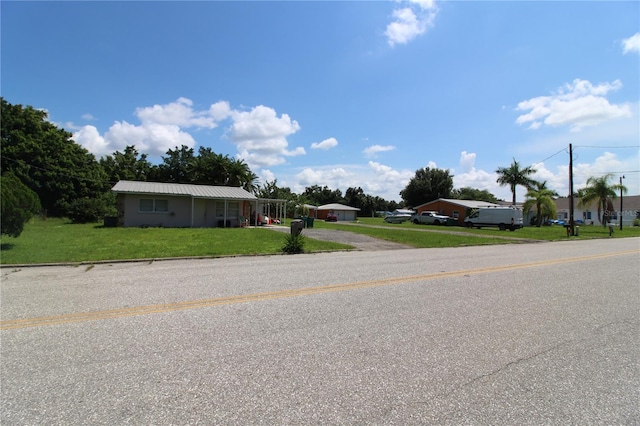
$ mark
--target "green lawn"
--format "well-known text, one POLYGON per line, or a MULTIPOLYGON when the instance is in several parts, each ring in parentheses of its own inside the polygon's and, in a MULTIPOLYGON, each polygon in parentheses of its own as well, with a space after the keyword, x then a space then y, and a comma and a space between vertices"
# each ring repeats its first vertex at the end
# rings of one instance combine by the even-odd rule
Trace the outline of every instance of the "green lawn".
MULTIPOLYGON (((18 238, 2 236, 0 240, 0 263, 4 265, 67 262, 72 263, 128 259, 152 259, 174 257, 209 257, 239 255, 278 254, 285 242, 286 234, 262 228, 105 228, 98 224, 74 224, 62 219, 32 219, 18 238)), ((419 248, 516 243, 522 241, 505 239, 509 237, 517 239, 554 241, 567 239, 565 228, 557 226, 536 228, 528 227, 512 232, 488 228, 479 230, 445 226, 415 225, 411 223, 387 224, 380 218, 360 218, 357 223, 329 223, 315 220, 313 228, 329 228, 354 232, 419 248)), ((352 246, 305 238, 305 252, 348 249, 352 246)), ((580 226, 580 235, 570 239, 608 238, 608 230, 600 226, 580 226)), ((629 227, 622 230, 616 229, 614 238, 640 236, 640 227, 629 227)))
MULTIPOLYGON (((450 234, 454 233, 461 234, 467 234, 485 238, 496 237, 521 238, 525 239, 551 241, 567 240, 566 229, 562 226, 543 226, 539 228, 530 226, 514 231, 501 231, 496 228, 468 229, 463 227, 453 226, 416 225, 412 223, 392 224, 385 223, 382 218, 359 218, 357 223, 344 224, 319 222, 319 227, 332 227, 357 232, 355 228, 383 227, 387 229, 392 229, 406 231, 432 231, 450 234)), ((584 239, 609 238, 608 228, 596 225, 579 226, 579 236, 573 236, 569 239, 584 239)), ((613 238, 632 237, 640 237, 640 227, 625 227, 621 232, 617 226, 614 232, 613 238)), ((432 235, 432 232, 425 232, 432 235)))
MULTIPOLYGON (((62 219, 32 219, 18 238, 2 236, 1 241, 0 264, 23 264, 69 262, 85 262, 107 260, 164 258, 171 257, 197 256, 209 257, 233 255, 270 254, 281 253, 281 249, 285 242, 285 234, 262 228, 122 228, 105 228, 98 224, 74 224, 62 219)), ((347 245, 305 238, 305 251, 310 252, 353 248, 347 245)))

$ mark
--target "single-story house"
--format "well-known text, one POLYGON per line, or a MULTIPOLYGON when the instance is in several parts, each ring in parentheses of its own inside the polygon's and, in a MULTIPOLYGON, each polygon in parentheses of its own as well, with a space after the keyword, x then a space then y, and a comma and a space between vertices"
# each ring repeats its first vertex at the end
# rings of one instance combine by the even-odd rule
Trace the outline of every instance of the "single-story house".
MULTIPOLYGON (((623 227, 632 226, 634 221, 640 215, 640 195, 630 196, 623 195, 622 200, 622 214, 620 214, 620 196, 612 201, 615 213, 612 219, 618 226, 620 223, 618 218, 622 216, 622 223, 623 227)), ((579 197, 574 197, 574 221, 581 221, 585 224, 601 225, 598 215, 598 203, 594 202, 587 206, 581 206, 579 197)), ((567 197, 561 197, 555 200, 558 220, 562 220, 568 223, 570 215, 570 199, 567 197)))
POLYGON ((442 215, 448 216, 456 220, 456 224, 461 226, 464 224, 464 220, 471 210, 483 207, 494 207, 500 205, 484 201, 449 199, 443 199, 441 198, 412 208, 419 214, 423 211, 435 211, 442 215))
POLYGON ((326 219, 327 215, 331 213, 337 216, 338 221, 355 221, 357 218, 357 213, 361 209, 337 203, 332 203, 317 207, 317 218, 322 220, 326 219))
POLYGON ((112 190, 117 195, 118 225, 127 227, 138 226, 183 227, 238 227, 247 225, 268 223, 267 217, 274 217, 284 222, 286 200, 263 200, 239 187, 132 181, 121 180, 115 184, 112 190), (275 210, 272 215, 271 209, 275 210))

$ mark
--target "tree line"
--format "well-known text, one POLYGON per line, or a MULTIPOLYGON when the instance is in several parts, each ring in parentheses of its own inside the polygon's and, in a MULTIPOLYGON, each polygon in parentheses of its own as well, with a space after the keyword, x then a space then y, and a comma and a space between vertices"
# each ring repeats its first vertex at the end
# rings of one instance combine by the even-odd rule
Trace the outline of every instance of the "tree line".
POLYGON ((389 211, 402 207, 416 206, 440 197, 479 198, 496 199, 491 194, 466 188, 454 192, 452 177, 448 171, 427 168, 416 171, 416 176, 400 194, 401 203, 366 194, 361 187, 349 187, 344 194, 340 190, 316 185, 308 187, 299 195, 287 187, 279 187, 276 180, 259 185, 257 176, 243 160, 216 153, 210 148, 200 147, 197 152, 186 146, 176 147, 167 151, 159 164, 151 164, 146 153, 140 153, 133 144, 99 159, 72 140, 72 134, 48 121, 46 112, 29 106, 14 105, 1 98, 1 163, 3 224, 2 234, 19 235, 24 218, 37 213, 58 217, 68 217, 75 222, 95 221, 114 210, 115 202, 109 189, 118 181, 123 180, 234 186, 241 187, 261 198, 286 199, 290 210, 288 214, 293 215, 297 206, 305 204, 320 205, 331 203, 340 203, 359 208, 362 216, 370 216, 379 211, 389 211))
MULTIPOLYGON (((401 203, 366 194, 361 187, 349 187, 344 194, 338 189, 315 185, 308 187, 299 195, 287 187, 280 187, 276 180, 259 185, 257 176, 243 160, 216 153, 209 148, 200 147, 197 152, 186 146, 169 149, 158 164, 152 164, 145 153, 139 153, 134 144, 99 159, 72 140, 72 134, 48 121, 46 112, 29 106, 13 105, 1 97, 1 138, 2 234, 18 236, 24 223, 33 214, 41 213, 57 217, 68 217, 75 222, 98 221, 102 216, 115 213, 115 200, 110 190, 117 181, 124 180, 234 186, 241 187, 260 198, 287 200, 288 215, 296 215, 296 209, 305 204, 318 205, 333 203, 346 204, 360 209, 360 216, 370 216, 400 208, 413 208, 440 198, 475 200, 497 203, 498 199, 488 191, 466 187, 453 189, 453 177, 448 170, 427 167, 416 171, 414 176, 400 193, 401 203)), ((511 167, 498 169, 498 183, 511 186, 515 202, 515 187, 522 184, 530 191, 537 190, 544 200, 536 204, 541 212, 546 208, 546 215, 555 214, 545 198, 557 196, 543 185, 539 186, 527 177, 534 171, 530 168, 522 168, 515 160, 511 167)))

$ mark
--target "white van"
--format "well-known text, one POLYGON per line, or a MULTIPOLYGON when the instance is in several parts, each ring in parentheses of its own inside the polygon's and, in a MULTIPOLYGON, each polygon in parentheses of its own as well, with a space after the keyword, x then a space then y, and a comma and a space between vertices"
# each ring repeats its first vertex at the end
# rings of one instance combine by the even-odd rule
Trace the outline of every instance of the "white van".
POLYGON ((513 231, 523 227, 523 214, 522 209, 511 206, 499 206, 495 207, 486 207, 475 209, 465 218, 464 223, 466 227, 470 228, 474 227, 478 228, 485 227, 497 227, 501 230, 508 230, 513 231))

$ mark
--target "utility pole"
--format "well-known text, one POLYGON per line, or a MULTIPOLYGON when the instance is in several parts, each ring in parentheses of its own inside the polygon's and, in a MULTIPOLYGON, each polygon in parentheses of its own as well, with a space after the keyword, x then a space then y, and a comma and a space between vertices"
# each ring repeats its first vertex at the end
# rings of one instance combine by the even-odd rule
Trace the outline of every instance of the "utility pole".
POLYGON ((620 223, 619 227, 621 231, 623 227, 623 196, 622 183, 622 179, 626 177, 623 174, 620 178, 620 213, 619 217, 620 223))
POLYGON ((572 143, 569 146, 569 190, 570 194, 569 195, 570 207, 569 217, 570 235, 573 236, 575 235, 574 230, 574 201, 573 196, 574 192, 573 187, 573 166, 572 147, 572 143))

